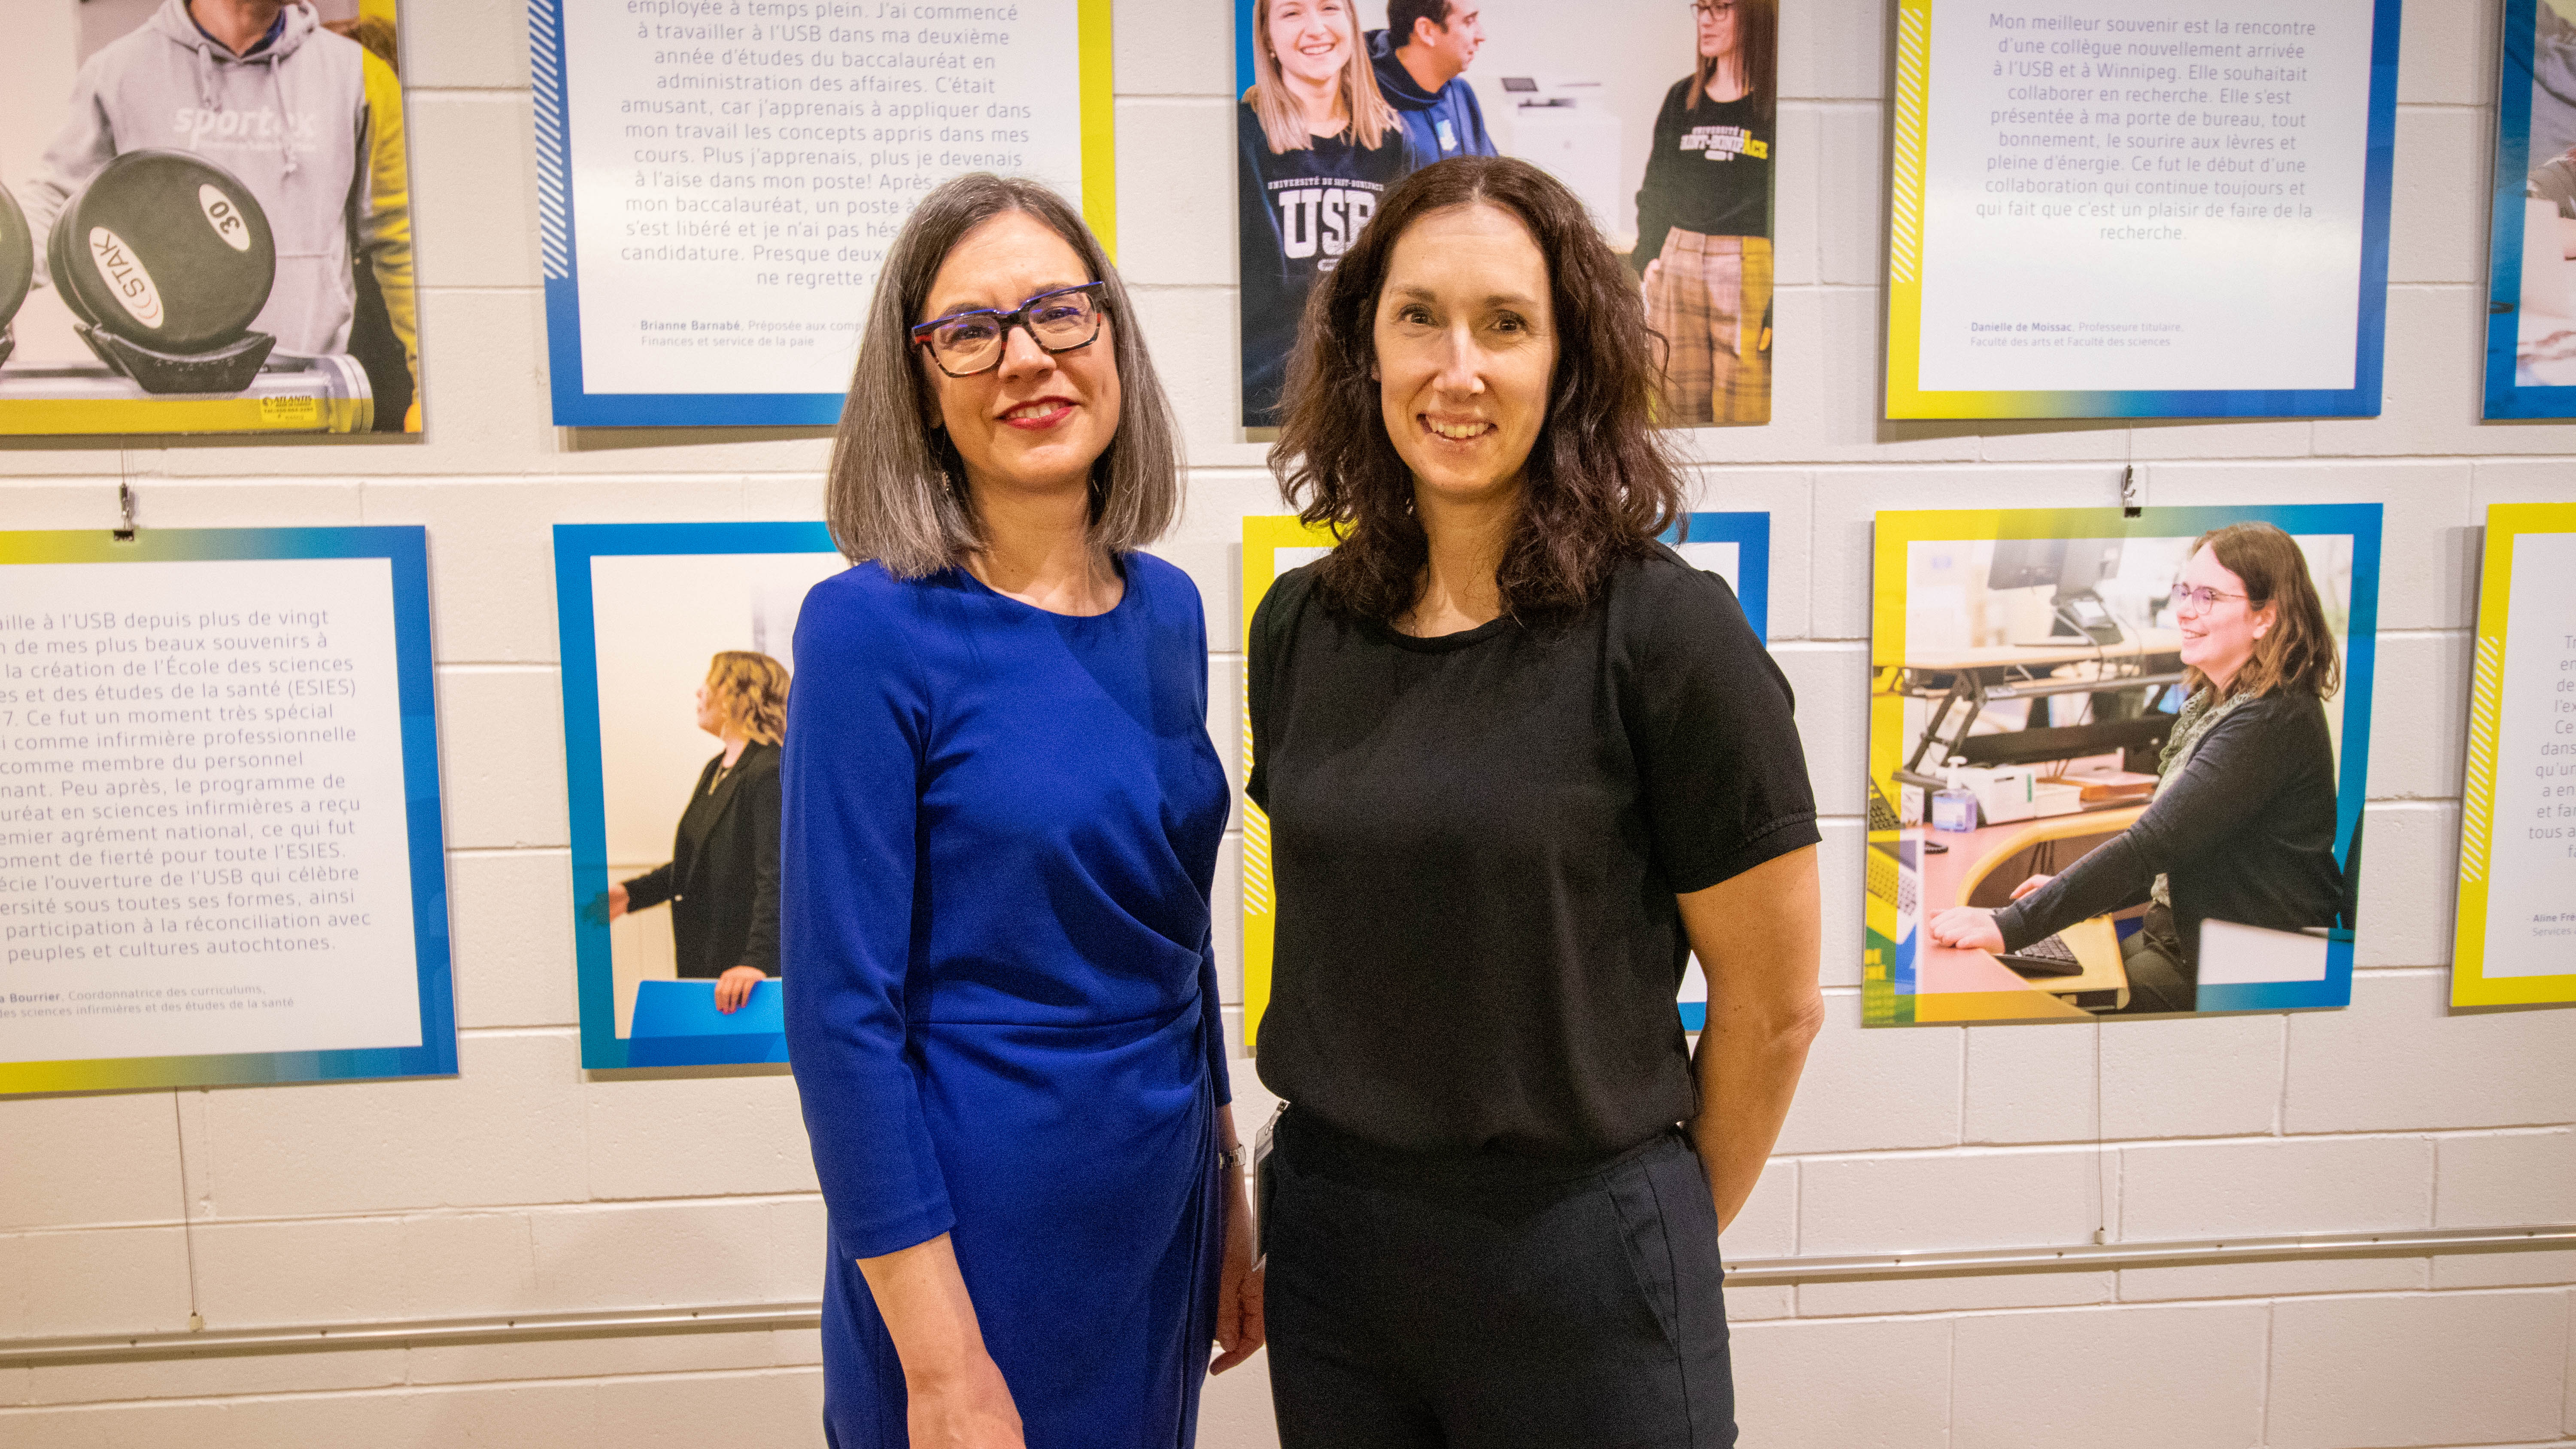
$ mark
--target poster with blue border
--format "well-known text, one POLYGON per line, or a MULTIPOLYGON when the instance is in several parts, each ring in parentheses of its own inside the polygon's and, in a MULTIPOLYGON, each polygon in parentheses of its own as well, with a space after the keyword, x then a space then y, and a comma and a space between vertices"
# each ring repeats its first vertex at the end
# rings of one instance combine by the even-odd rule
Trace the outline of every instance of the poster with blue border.
POLYGON ((419 527, 347 527, 0 532, 0 1095, 449 1075, 457 1066, 425 534, 419 527))
POLYGON ((2380 504, 2176 508, 1882 511, 1875 526, 1863 966, 1864 1026, 2007 1020, 2079 1020, 2173 1011, 2238 1012, 2348 1006, 2360 896, 2382 542, 2380 504), (2200 765, 2183 711, 2218 629, 2271 630, 2290 612, 2286 582, 2266 602, 2186 600, 2175 592, 2203 534, 2241 524, 2270 525, 2294 543, 2333 662, 2304 676, 2319 692, 2314 736, 2294 709, 2244 717, 2263 739, 2200 765), (2106 902, 2035 941, 1966 938, 1959 916, 2032 900, 2036 926, 2069 914, 2067 893, 2034 894, 2120 842, 2086 877, 2077 900, 2106 902), (2179 771, 2224 769, 2226 760, 2262 762, 2253 776, 2226 776, 2228 809, 2212 813, 2209 794, 2132 836, 2179 771), (2264 870, 2264 891, 2232 896, 2234 916, 2204 909, 2214 872, 2264 870), (2159 922, 2153 877, 2170 883, 2170 912, 2159 922), (2176 969, 2138 958, 2142 946, 2167 956, 2176 969))
POLYGON ((917 201, 941 182, 976 170, 1040 178, 1075 203, 1114 258, 1116 242, 1110 0, 1024 0, 1020 5, 963 7, 880 0, 838 4, 704 0, 631 6, 623 0, 528 0, 547 343, 554 422, 559 426, 831 426, 838 421, 879 267, 917 201))
POLYGON ((2380 413, 2401 0, 2262 0, 2214 10, 2157 0, 2056 0, 2043 4, 1900 0, 1896 12, 1885 392, 1889 419, 2360 417, 2380 413))
POLYGON ((761 845, 747 834, 762 817, 753 790, 776 790, 776 731, 794 664, 793 629, 807 589, 846 566, 821 522, 556 525, 554 540, 583 1067, 597 1069, 785 1062, 787 1053, 772 926, 765 961, 752 922, 762 908, 775 917, 776 900, 758 901, 758 866, 728 857, 761 845), (725 974, 747 964, 766 979, 725 974), (702 795, 705 813, 681 829, 702 795), (758 749, 772 751, 764 779, 758 749))
POLYGON ((2483 383, 2484 417, 2490 420, 2576 418, 2576 258, 2576 76, 2576 8, 2557 0, 2503 0, 2490 235, 2490 289, 2483 383))

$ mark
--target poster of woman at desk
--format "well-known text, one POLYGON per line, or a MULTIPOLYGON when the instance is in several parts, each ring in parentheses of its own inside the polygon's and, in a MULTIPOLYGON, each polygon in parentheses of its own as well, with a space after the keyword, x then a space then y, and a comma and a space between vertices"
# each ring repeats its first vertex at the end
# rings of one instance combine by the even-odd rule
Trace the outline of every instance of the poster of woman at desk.
POLYGON ((1878 536, 1865 1019, 1871 1025, 2344 1006, 2349 996, 2375 630, 2379 511, 2374 504, 2152 511, 2132 520, 2116 510, 1880 514, 1878 536))

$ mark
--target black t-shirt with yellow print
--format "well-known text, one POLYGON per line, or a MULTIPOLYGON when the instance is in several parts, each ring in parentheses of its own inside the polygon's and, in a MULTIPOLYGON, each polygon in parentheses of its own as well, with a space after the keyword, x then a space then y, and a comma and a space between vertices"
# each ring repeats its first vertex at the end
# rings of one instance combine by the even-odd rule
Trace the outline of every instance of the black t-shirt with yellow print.
POLYGON ((1660 255, 1668 229, 1677 228, 1709 236, 1770 236, 1775 116, 1750 98, 1718 103, 1702 96, 1696 109, 1688 105, 1696 79, 1685 78, 1670 89, 1657 115, 1652 146, 1638 199, 1638 242, 1631 261, 1639 271, 1660 255))

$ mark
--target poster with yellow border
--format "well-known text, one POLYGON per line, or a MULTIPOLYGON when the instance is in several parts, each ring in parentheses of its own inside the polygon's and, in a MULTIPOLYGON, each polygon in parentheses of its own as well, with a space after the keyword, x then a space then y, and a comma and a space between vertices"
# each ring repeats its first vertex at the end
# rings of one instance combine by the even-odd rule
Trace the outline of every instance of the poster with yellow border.
POLYGON ((419 433, 421 425, 419 349, 401 29, 412 0, 188 5, 178 0, 13 0, 0 68, 0 436, 419 433))
POLYGON ((2576 503, 2493 505, 2488 514, 2471 699, 2451 1002, 2458 1007, 2576 1001, 2576 503))

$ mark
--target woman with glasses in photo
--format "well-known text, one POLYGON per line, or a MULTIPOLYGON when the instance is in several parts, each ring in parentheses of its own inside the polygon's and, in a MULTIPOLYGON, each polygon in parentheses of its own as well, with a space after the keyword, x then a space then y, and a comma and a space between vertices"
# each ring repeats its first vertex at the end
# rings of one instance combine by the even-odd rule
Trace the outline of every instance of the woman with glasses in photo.
POLYGON ((809 592, 796 631, 797 680, 785 764, 784 935, 789 1048, 830 1226, 823 1331, 827 1439, 841 1448, 1188 1445, 1213 1341, 1228 1368, 1260 1346, 1258 1291, 1230 1106, 1211 933, 1210 888, 1229 808, 1227 782, 1207 732, 1207 642, 1199 595, 1185 573, 1143 552, 1181 503, 1177 429, 1119 279, 1078 214, 1040 184, 974 173, 925 196, 885 259, 829 469, 826 515, 851 568, 809 592))
POLYGON ((1272 996, 1260 1028, 1261 1079, 1290 1103, 1276 1129, 1264 1212, 1273 1395, 1284 1449, 1732 1445, 1735 1430, 1718 1238, 1762 1173, 1820 1017, 1815 809, 1789 688, 1726 585, 1656 541, 1685 505, 1681 479, 1652 420, 1654 363, 1634 282, 1565 185, 1517 158, 1442 161, 1403 180, 1306 314, 1272 467, 1305 521, 1339 534, 1332 553, 1277 580, 1252 622, 1248 679, 1254 762, 1247 793, 1268 813, 1275 894, 1272 996), (1709 1018, 1693 1055, 1674 998, 1694 952, 1708 977, 1709 1018))
POLYGON ((1668 425, 1769 421, 1773 268, 1771 207, 1776 130, 1777 0, 1695 0, 1696 54, 1692 73, 1673 85, 1659 110, 1638 203, 1638 238, 1630 260, 1642 273, 1649 325, 1664 341, 1666 377, 1658 421, 1668 425))
POLYGON ((1401 119, 1380 90, 1352 0, 1255 0, 1253 23, 1254 82, 1238 107, 1239 238, 1245 426, 1273 427, 1287 362, 1307 294, 1357 239, 1384 189, 1404 174, 1409 164, 1401 119))
POLYGON ((2346 880, 2336 857, 2337 785, 2334 745, 2323 702, 2339 688, 2339 662, 2323 605, 2296 540, 2269 523, 2241 523, 2211 532, 2196 542, 2171 596, 2188 698, 2163 751, 2155 796, 2141 818, 2058 874, 2031 877, 2000 910, 1960 906, 1941 912, 1928 926, 1934 941, 1997 953, 2022 949, 2082 920, 2146 905, 2143 927, 2121 942, 2132 1014, 2194 1011, 2205 920, 2290 932, 2333 927, 2346 904, 2346 880))

